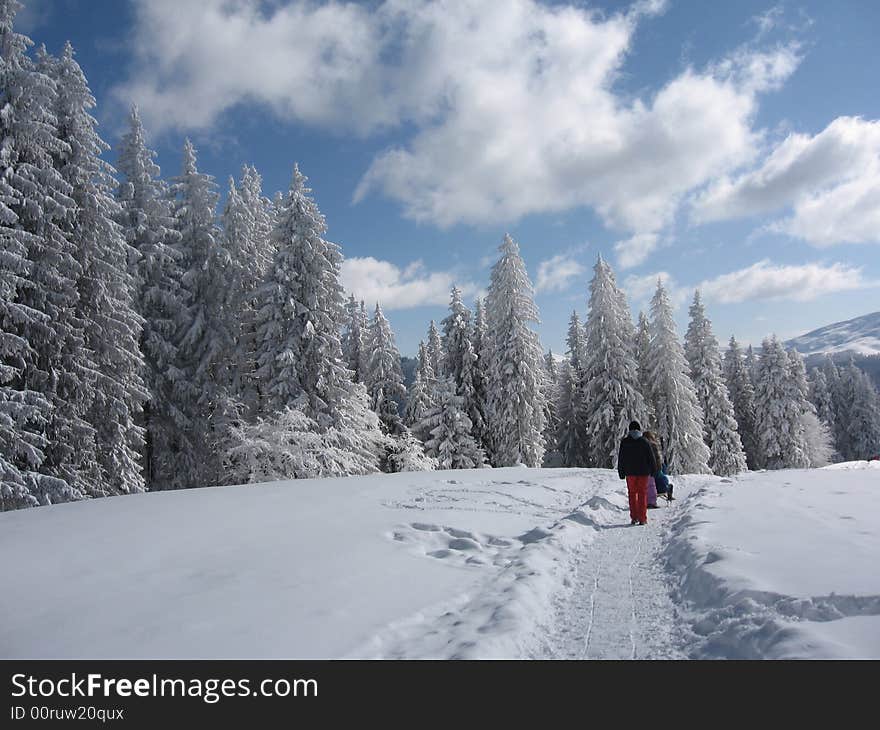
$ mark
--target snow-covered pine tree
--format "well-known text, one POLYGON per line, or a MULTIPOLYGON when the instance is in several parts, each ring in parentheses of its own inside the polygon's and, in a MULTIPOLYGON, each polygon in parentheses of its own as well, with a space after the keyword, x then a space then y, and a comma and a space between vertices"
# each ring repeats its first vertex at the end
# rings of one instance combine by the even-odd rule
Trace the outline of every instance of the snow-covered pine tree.
POLYGON ((594 267, 594 276, 590 285, 589 309, 585 327, 584 358, 582 384, 583 422, 586 434, 589 465, 600 468, 612 468, 616 463, 620 440, 626 433, 630 420, 646 421, 647 407, 641 392, 635 349, 635 332, 625 296, 617 286, 611 266, 599 256, 594 267))
POLYGON ((424 343, 420 341, 419 346, 418 363, 415 374, 414 380, 409 389, 407 399, 404 422, 413 434, 422 442, 427 441, 431 435, 427 432, 420 429, 427 413, 434 407, 434 391, 435 377, 430 364, 430 360, 424 343))
POLYGON ((216 224, 216 209, 219 198, 213 178, 198 171, 195 148, 187 138, 184 146, 182 172, 173 179, 170 190, 175 228, 180 235, 182 277, 181 282, 186 308, 180 330, 177 377, 173 381, 179 409, 188 423, 190 444, 178 454, 178 470, 170 486, 175 488, 213 485, 219 483, 222 460, 222 441, 229 425, 223 417, 229 415, 226 405, 228 395, 226 363, 235 358, 233 326, 226 310, 227 302, 229 254, 223 247, 221 233, 216 224))
POLYGON ((796 401, 800 410, 805 452, 808 462, 808 466, 815 468, 827 465, 833 455, 833 438, 830 431, 826 425, 819 421, 815 407, 809 400, 809 387, 804 360, 801 354, 795 348, 788 351, 790 376, 789 383, 792 393, 792 399, 796 401))
POLYGON ((371 408, 377 413, 384 431, 392 435, 400 434, 404 428, 398 410, 406 398, 406 390, 404 386, 399 352, 396 346, 390 324, 377 303, 369 329, 369 350, 370 356, 365 383, 370 397, 371 408))
MULTIPOLYGON (((45 313, 31 309, 22 302, 23 291, 31 286, 29 252, 38 242, 43 211, 41 198, 40 165, 51 165, 43 145, 53 142, 50 128, 46 127, 45 88, 34 88, 33 66, 26 54, 31 39, 14 31, 13 22, 20 5, 12 0, 0 0, 0 151, 0 260, 0 510, 8 510, 79 498, 80 494, 66 483, 48 475, 43 468, 48 442, 44 434, 52 409, 47 387, 29 387, 23 372, 37 361, 37 354, 29 339, 31 332, 49 330, 51 323, 45 313)), ((44 80, 36 78, 38 87, 46 85, 44 80)))
POLYGON ((426 415, 419 430, 428 432, 430 437, 425 444, 425 450, 428 455, 437 459, 439 469, 467 469, 481 467, 485 461, 483 452, 471 434, 471 423, 464 409, 464 399, 457 394, 455 384, 451 378, 445 377, 439 379, 435 390, 436 404, 426 415))
POLYGON ((637 325, 635 351, 638 368, 638 379, 640 384, 641 392, 646 403, 648 422, 652 423, 654 419, 653 404, 653 398, 651 390, 649 355, 650 349, 650 331, 648 318, 644 311, 640 311, 637 325))
POLYGON ((491 463, 495 466, 510 466, 518 464, 535 467, 542 463, 544 448, 543 440, 544 422, 542 349, 536 333, 529 327, 529 323, 539 321, 531 284, 517 244, 508 234, 500 245, 501 257, 493 267, 486 304, 487 400, 486 416, 491 463))
POLYGON ((760 460, 758 439, 755 431, 754 388, 749 372, 738 343, 734 336, 731 336, 728 349, 724 356, 724 375, 734 412, 748 467, 753 470, 759 468, 760 460))
POLYGON ((840 369, 838 392, 839 403, 838 420, 838 450, 845 461, 863 460, 876 456, 880 442, 880 397, 870 377, 850 360, 848 365, 840 369))
POLYGON ((359 304, 352 294, 346 304, 347 316, 347 325, 342 341, 342 349, 344 361, 353 375, 353 381, 357 383, 364 383, 368 372, 369 352, 367 351, 368 323, 363 300, 359 304))
POLYGON ((443 350, 439 332, 432 318, 429 327, 426 345, 432 369, 436 377, 439 378, 443 375, 443 350))
POLYGON ((482 415, 482 425, 474 435, 481 447, 486 451, 488 436, 487 432, 488 424, 486 415, 487 411, 487 399, 488 355, 486 350, 487 336, 484 303, 482 298, 478 298, 475 303, 473 334, 473 351, 477 358, 474 365, 473 379, 474 391, 474 399, 477 408, 482 415))
POLYGON ((709 467, 717 476, 730 476, 741 472, 748 468, 733 408, 722 372, 720 350, 697 289, 689 311, 690 321, 685 337, 685 352, 690 368, 691 377, 703 415, 704 439, 710 450, 709 467))
POLYGON ((75 248, 65 235, 64 224, 76 210, 69 185, 54 167, 55 157, 70 150, 59 137, 54 111, 57 99, 56 83, 26 55, 31 39, 14 31, 13 23, 20 4, 14 0, 0 0, 0 163, 4 172, 0 179, 0 284, 3 288, 2 315, 2 412, 9 416, 3 454, 6 465, 4 479, 16 496, 16 506, 21 506, 24 495, 14 469, 23 473, 31 497, 42 505, 82 498, 89 484, 83 465, 94 465, 94 432, 84 418, 92 391, 88 381, 89 353, 85 352, 83 328, 75 313, 78 297, 75 283, 83 271, 75 258, 75 248))
POLYGON ((221 305, 233 340, 232 357, 222 358, 218 368, 223 375, 221 379, 230 407, 251 414, 256 410, 259 398, 255 383, 255 365, 251 357, 254 348, 253 335, 255 312, 255 294, 271 259, 269 236, 271 228, 267 200, 262 196, 261 178, 254 168, 244 165, 240 184, 236 185, 231 176, 229 180, 229 191, 221 219, 222 233, 222 245, 228 256, 226 275, 227 289, 221 305))
POLYGON ((262 397, 261 412, 267 415, 283 411, 303 395, 305 413, 325 428, 339 423, 344 413, 358 406, 358 389, 363 387, 351 381, 351 374, 342 359, 340 332, 345 316, 343 291, 338 279, 342 256, 338 245, 325 240, 326 224, 306 185, 306 179, 295 165, 290 189, 280 205, 273 234, 275 258, 258 292, 255 354, 262 397))
POLYGON ((579 423, 578 416, 579 403, 576 397, 577 389, 577 380, 573 373, 573 366, 568 359, 560 365, 558 380, 555 395, 555 415, 557 422, 554 440, 555 449, 559 454, 560 466, 567 467, 582 467, 586 463, 583 440, 581 436, 583 430, 579 423))
POLYGON ((556 447, 556 435, 559 423, 556 414, 556 397, 558 385, 558 367, 552 349, 544 357, 544 381, 543 385, 545 426, 543 436, 545 447, 543 466, 548 467, 560 466, 561 456, 556 447))
POLYGON ((86 467, 88 493, 94 497, 144 491, 142 460, 144 447, 143 429, 136 421, 148 396, 143 379, 145 364, 140 348, 143 321, 136 309, 136 283, 129 271, 129 262, 137 259, 137 252, 131 249, 118 222, 121 217, 121 208, 111 193, 116 185, 113 168, 99 156, 110 148, 97 134, 97 122, 90 114, 96 103, 71 45, 67 42, 59 59, 43 56, 41 64, 56 83, 57 93, 55 109, 59 137, 66 146, 55 158, 56 167, 70 187, 76 209, 63 223, 68 238, 74 245, 82 273, 77 283, 78 297, 76 316, 82 322, 85 352, 89 353, 87 383, 79 382, 82 388, 88 388, 86 419, 95 433, 95 463, 86 467))
POLYGON ((755 403, 756 429, 762 461, 761 467, 766 469, 807 468, 810 462, 805 443, 802 418, 803 410, 796 395, 789 357, 775 336, 762 342, 762 350, 758 364, 758 376, 755 388, 755 403))
POLYGON ((161 489, 172 484, 178 468, 178 456, 187 450, 189 422, 178 407, 174 386, 177 371, 180 322, 186 321, 185 293, 181 288, 182 271, 180 267, 182 256, 179 246, 180 235, 174 228, 165 184, 160 177, 160 168, 154 163, 155 152, 147 148, 144 130, 136 107, 132 107, 129 116, 129 129, 120 142, 117 166, 121 179, 116 193, 121 209, 120 220, 127 243, 138 253, 132 269, 139 291, 135 299, 144 322, 140 345, 146 364, 145 380, 150 399, 144 404, 143 425, 146 430, 145 477, 147 489, 161 489))
POLYGON ((573 309, 569 322, 569 327, 567 337, 567 353, 574 373, 582 373, 586 364, 584 336, 585 336, 584 328, 580 321, 577 311, 573 309))
POLYGON ((441 367, 445 376, 451 378, 455 384, 457 394, 463 398, 464 408, 472 424, 472 433, 479 444, 482 439, 482 435, 485 428, 485 418, 476 394, 475 381, 478 357, 473 344, 473 326, 471 322, 471 312, 462 302, 460 290, 456 286, 451 291, 450 314, 441 323, 443 333, 441 341, 441 367))
POLYGON ((809 384, 809 391, 808 396, 810 401, 816 410, 817 417, 828 426, 832 433, 835 427, 834 406, 826 375, 822 369, 815 367, 811 369, 808 380, 809 384))
POLYGON ((651 338, 649 355, 654 411, 663 454, 671 473, 708 473, 709 450, 703 440, 703 416, 694 387, 689 375, 689 368, 682 346, 677 338, 672 307, 662 282, 658 280, 657 290, 652 299, 650 328, 651 338))

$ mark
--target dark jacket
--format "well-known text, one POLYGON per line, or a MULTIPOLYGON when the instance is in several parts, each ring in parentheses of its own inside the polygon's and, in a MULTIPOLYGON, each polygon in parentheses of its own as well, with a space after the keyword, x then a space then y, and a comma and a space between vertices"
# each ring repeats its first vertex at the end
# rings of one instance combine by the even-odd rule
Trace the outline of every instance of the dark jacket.
POLYGON ((659 467, 655 459, 653 450, 649 442, 643 437, 634 439, 629 435, 621 441, 618 459, 618 473, 621 480, 627 476, 652 476, 657 472, 659 467))

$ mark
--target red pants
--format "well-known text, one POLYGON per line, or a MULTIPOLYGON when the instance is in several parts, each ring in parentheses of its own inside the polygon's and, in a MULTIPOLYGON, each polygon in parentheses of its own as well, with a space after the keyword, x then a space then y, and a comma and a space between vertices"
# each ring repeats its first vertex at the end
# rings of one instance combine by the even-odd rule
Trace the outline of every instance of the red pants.
POLYGON ((627 476, 626 480, 628 492, 631 520, 635 520, 641 522, 647 522, 647 504, 648 476, 627 476))

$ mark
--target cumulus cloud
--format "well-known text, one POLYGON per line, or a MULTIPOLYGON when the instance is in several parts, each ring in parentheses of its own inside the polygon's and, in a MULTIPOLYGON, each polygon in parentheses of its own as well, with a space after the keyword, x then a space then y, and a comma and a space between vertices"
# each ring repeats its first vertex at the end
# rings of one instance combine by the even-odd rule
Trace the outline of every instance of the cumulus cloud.
POLYGON ((243 103, 265 104, 285 119, 360 134, 403 128, 409 137, 375 157, 355 191, 355 201, 377 192, 400 203, 407 217, 440 225, 510 222, 522 216, 588 206, 595 209, 607 225, 631 234, 653 234, 669 223, 685 194, 754 160, 762 135, 752 127, 759 95, 782 84, 800 61, 795 45, 764 50, 741 49, 703 69, 687 68, 649 96, 625 98, 613 90, 640 22, 664 9, 664 1, 635 2, 628 11, 604 15, 578 4, 549 5, 529 0, 390 0, 371 6, 333 1, 319 5, 310 2, 262 3, 257 0, 205 0, 196 4, 168 0, 136 0, 135 58, 130 79, 115 91, 118 98, 137 101, 153 130, 210 126, 228 109, 243 103))
POLYGON ((617 257, 618 266, 622 269, 632 268, 643 263, 657 247, 660 237, 655 233, 641 233, 633 236, 628 239, 617 242, 614 246, 617 257))
POLYGON ((878 285, 863 278, 861 268, 840 263, 826 264, 816 263, 801 265, 775 265, 765 259, 749 267, 707 280, 697 285, 705 299, 726 303, 735 303, 751 300, 781 300, 808 301, 830 293, 864 288, 878 285))
POLYGON ((573 279, 583 275, 586 270, 585 267, 568 255, 560 254, 539 263, 535 288, 536 292, 564 291, 569 286, 573 279))
POLYGON ((829 246, 841 243, 880 243, 880 122, 840 116, 817 135, 792 134, 777 146, 758 168, 735 178, 724 177, 696 198, 693 205, 693 217, 698 223, 771 213, 784 208, 792 208, 792 215, 771 224, 770 229, 803 239, 816 246, 829 246))
POLYGON ((478 295, 478 288, 470 281, 463 281, 450 272, 428 272, 421 261, 414 262, 402 269, 393 263, 371 257, 353 257, 344 259, 340 274, 341 283, 347 295, 351 294, 371 306, 377 302, 387 311, 413 308, 428 305, 448 305, 452 286, 458 286, 466 299, 478 295))
POLYGON ((687 291, 678 284, 672 275, 665 271, 660 271, 640 276, 630 275, 622 282, 621 287, 626 294, 632 308, 636 310, 640 309, 647 312, 650 301, 656 291, 658 282, 661 281, 669 296, 671 303, 676 308, 682 304, 687 296, 687 291))

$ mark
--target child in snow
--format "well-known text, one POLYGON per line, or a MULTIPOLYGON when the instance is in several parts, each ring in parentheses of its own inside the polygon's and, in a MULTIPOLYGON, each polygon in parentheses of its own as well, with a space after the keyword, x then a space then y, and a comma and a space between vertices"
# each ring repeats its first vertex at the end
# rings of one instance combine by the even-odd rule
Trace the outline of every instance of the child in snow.
POLYGON ((667 501, 672 501, 672 487, 665 472, 666 466, 663 461, 658 438, 654 432, 646 431, 644 436, 651 446, 658 468, 649 481, 648 502, 648 508, 657 508, 656 502, 658 493, 666 496, 667 501))

